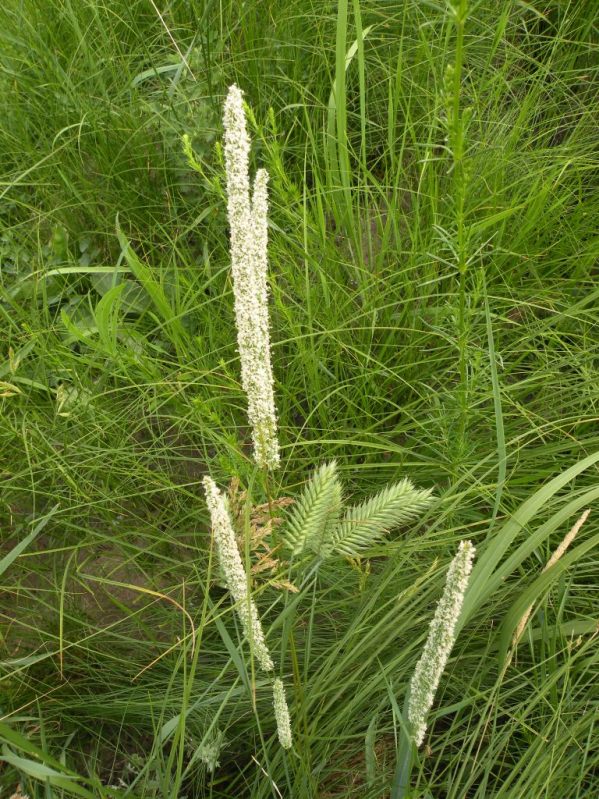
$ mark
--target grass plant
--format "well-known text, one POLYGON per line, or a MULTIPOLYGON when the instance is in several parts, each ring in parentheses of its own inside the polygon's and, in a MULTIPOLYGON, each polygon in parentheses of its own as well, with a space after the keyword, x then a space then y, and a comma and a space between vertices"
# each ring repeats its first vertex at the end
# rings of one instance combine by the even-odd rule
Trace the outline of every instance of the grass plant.
POLYGON ((106 799, 389 798, 405 725, 404 700, 459 541, 471 540, 477 553, 448 662, 403 793, 413 799, 591 799, 599 795, 598 476, 599 453, 598 302, 597 10, 595 2, 376 2, 125 0, 8 0, 0 10, 0 317, 4 333, 0 353, 0 793, 42 799, 74 796, 106 799), (269 172, 270 329, 281 464, 267 479, 254 463, 234 327, 221 120, 223 100, 234 82, 248 101, 252 169, 269 172), (216 561, 201 481, 208 475, 230 492, 245 573, 289 707, 294 746, 286 751, 278 741, 271 678, 258 670, 216 561), (435 501, 361 539, 360 546, 308 563, 299 530, 308 518, 313 545, 326 530, 343 530, 345 507, 364 508, 405 477, 435 501), (550 559, 585 510, 591 511, 564 555, 550 559), (327 506, 309 508, 309 496, 319 478, 327 506))

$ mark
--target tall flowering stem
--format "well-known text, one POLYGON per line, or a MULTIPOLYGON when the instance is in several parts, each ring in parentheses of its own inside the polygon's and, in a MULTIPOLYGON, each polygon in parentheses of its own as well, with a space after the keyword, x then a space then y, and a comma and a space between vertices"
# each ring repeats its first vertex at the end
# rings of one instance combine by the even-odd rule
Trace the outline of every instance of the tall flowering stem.
POLYGON ((290 749, 292 746, 292 735, 289 710, 287 704, 284 686, 281 678, 275 678, 273 682, 273 702, 279 742, 284 749, 290 749))
POLYGON ((248 579, 241 559, 225 497, 210 477, 206 476, 202 479, 211 518, 213 534, 219 561, 221 565, 227 587, 236 603, 235 607, 245 635, 252 643, 254 653, 262 669, 267 672, 274 670, 274 664, 267 646, 263 630, 256 606, 248 590, 248 579))
POLYGON ((250 192, 249 162, 250 142, 247 130, 242 91, 235 85, 231 85, 224 107, 224 149, 230 233, 230 248, 238 347, 240 356, 242 384, 247 397, 249 421, 251 425, 255 459, 259 466, 268 470, 277 469, 280 461, 273 377, 271 362, 268 307, 267 260, 268 173, 263 169, 257 170, 252 191, 250 192))
POLYGON ((444 592, 438 604, 421 657, 416 667, 411 681, 408 705, 408 717, 416 747, 421 745, 425 736, 427 716, 432 706, 439 683, 455 641, 455 632, 472 568, 475 549, 470 541, 462 541, 448 570, 444 592))
MULTIPOLYGON (((263 672, 273 672, 274 664, 268 648, 256 606, 249 593, 247 576, 239 552, 226 498, 209 476, 204 476, 203 481, 207 504, 211 518, 213 534, 219 560, 225 579, 226 584, 236 603, 236 609, 246 637, 253 643, 253 650, 263 672)), ((292 737, 290 716, 283 683, 278 677, 273 680, 273 700, 278 737, 282 747, 288 749, 292 747, 292 737)))

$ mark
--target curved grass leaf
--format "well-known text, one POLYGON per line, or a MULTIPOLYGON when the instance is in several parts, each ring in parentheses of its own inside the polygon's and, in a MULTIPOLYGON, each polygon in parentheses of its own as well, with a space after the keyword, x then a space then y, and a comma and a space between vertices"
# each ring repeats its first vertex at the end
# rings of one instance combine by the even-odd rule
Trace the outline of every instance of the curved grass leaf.
POLYGON ((505 616, 499 631, 499 652, 498 656, 500 667, 504 664, 513 634, 520 620, 528 609, 532 605, 550 588, 552 583, 566 570, 573 565, 583 556, 599 545, 599 533, 580 544, 570 552, 565 555, 550 568, 540 574, 519 596, 505 616))
MULTIPOLYGON (((511 544, 543 506, 562 488, 569 482, 599 461, 599 452, 595 452, 558 475, 542 487, 524 502, 511 517, 492 537, 488 542, 479 548, 480 556, 477 564, 473 570, 470 585, 465 598, 461 618, 458 624, 458 631, 464 625, 478 607, 484 603, 507 575, 505 568, 495 574, 496 568, 511 544)), ((510 564, 515 568, 524 556, 525 547, 518 562, 511 560, 510 564)))

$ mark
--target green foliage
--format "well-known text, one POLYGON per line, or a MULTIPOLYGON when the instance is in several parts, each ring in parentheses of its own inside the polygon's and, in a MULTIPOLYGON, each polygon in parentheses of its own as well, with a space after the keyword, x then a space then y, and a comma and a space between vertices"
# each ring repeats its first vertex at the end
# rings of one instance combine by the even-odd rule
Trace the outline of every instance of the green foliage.
POLYGON ((455 648, 430 718, 430 747, 416 759, 410 780, 413 799, 588 799, 599 795, 597 599, 597 468, 599 399, 597 106, 599 85, 596 0, 470 2, 459 47, 455 16, 448 3, 288 0, 200 3, 196 0, 7 0, 0 7, 0 452, 0 557, 4 566, 0 596, 0 794, 11 797, 17 784, 33 799, 89 793, 101 797, 199 797, 381 799, 389 796, 405 694, 457 541, 472 538, 478 554, 455 648), (391 556, 351 564, 330 556, 303 583, 264 568, 266 549, 252 549, 253 534, 264 535, 272 562, 287 556, 267 511, 268 493, 251 463, 234 333, 219 142, 222 98, 235 80, 254 111, 252 166, 266 166, 271 176, 270 270, 273 359, 284 466, 268 487, 276 505, 289 486, 304 486, 315 464, 335 462, 352 503, 361 503, 408 474, 416 486, 435 486, 436 507, 413 535, 408 524, 391 556), (269 687, 250 671, 215 573, 201 480, 207 471, 224 487, 234 473, 247 493, 241 515, 242 551, 288 696, 297 744, 290 757, 279 752, 269 687), (580 512, 592 511, 568 554, 545 574, 541 570, 580 512), (532 602, 535 608, 507 670, 502 674, 519 615, 532 602), (221 730, 220 767, 209 773, 201 754, 221 730), (200 170, 191 169, 180 142, 186 132, 200 170), (280 590, 286 579, 301 589, 298 594, 280 590))

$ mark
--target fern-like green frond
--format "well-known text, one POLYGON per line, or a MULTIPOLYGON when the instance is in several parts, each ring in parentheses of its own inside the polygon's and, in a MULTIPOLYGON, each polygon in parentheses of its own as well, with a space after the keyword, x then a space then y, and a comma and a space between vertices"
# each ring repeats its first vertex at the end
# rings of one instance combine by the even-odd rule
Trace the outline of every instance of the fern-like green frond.
POLYGON ((420 515, 433 502, 432 489, 416 489, 409 479, 405 478, 399 482, 389 486, 360 505, 349 508, 342 519, 330 532, 324 545, 326 555, 335 553, 352 556, 367 548, 380 539, 390 530, 420 515))
POLYGON ((322 541, 328 527, 337 523, 342 503, 342 488, 337 473, 337 465, 335 460, 319 467, 308 482, 300 498, 294 506, 287 520, 283 534, 284 542, 294 555, 300 554, 308 545, 316 551, 320 550, 322 541))

